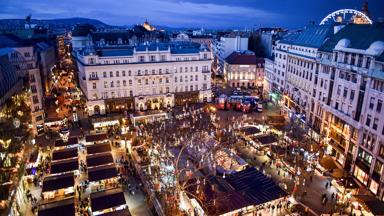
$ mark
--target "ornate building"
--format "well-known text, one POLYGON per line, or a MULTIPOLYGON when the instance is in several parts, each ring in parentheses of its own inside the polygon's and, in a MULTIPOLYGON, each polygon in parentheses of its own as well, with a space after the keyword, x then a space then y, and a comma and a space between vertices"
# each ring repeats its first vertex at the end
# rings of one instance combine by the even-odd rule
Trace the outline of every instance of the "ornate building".
POLYGON ((140 110, 159 109, 167 107, 172 107, 178 104, 202 102, 211 100, 210 53, 207 48, 199 44, 187 42, 181 42, 177 43, 155 43, 137 46, 113 47, 89 47, 75 51, 79 74, 80 86, 88 100, 87 105, 89 115, 102 114, 127 110, 140 110))

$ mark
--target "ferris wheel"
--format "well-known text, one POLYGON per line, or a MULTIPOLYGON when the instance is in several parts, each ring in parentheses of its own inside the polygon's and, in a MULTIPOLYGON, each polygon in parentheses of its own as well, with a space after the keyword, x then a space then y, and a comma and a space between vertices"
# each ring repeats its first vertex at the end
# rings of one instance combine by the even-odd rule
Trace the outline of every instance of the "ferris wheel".
POLYGON ((335 23, 340 23, 344 24, 348 23, 363 24, 372 24, 372 20, 365 14, 359 11, 352 9, 342 9, 333 12, 327 15, 320 23, 320 25, 330 24, 335 23))

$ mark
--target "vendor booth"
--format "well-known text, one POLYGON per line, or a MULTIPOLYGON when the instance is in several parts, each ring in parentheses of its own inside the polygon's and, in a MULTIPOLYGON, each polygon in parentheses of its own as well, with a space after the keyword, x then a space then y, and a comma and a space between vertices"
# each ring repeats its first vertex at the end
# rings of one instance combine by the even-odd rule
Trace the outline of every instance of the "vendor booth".
POLYGON ((78 150, 75 146, 75 148, 70 148, 66 149, 58 150, 53 151, 52 157, 52 161, 68 159, 73 158, 77 158, 78 156, 78 150))
POLYGON ((41 205, 39 207, 38 216, 75 216, 75 212, 74 199, 72 198, 68 199, 41 205))
POLYGON ((87 151, 88 155, 96 154, 100 153, 109 152, 111 151, 111 147, 109 143, 105 143, 103 144, 99 144, 91 145, 87 146, 87 151))
POLYGON ((109 164, 113 164, 113 158, 111 153, 109 152, 104 152, 106 153, 102 153, 94 155, 88 155, 86 161, 87 159, 87 165, 89 168, 97 166, 109 164))
POLYGON ((70 197, 75 194, 74 193, 74 175, 73 173, 70 173, 66 174, 62 174, 62 175, 46 177, 43 182, 42 193, 45 200, 50 200, 58 198, 69 197, 70 197))
POLYGON ((122 189, 111 189, 113 190, 108 190, 100 192, 92 193, 91 196, 91 207, 93 215, 115 215, 114 212, 118 212, 116 213, 119 214, 126 213, 123 215, 130 215, 122 189))
POLYGON ((65 141, 61 139, 56 140, 55 143, 55 150, 59 150, 67 148, 75 147, 79 142, 78 143, 78 138, 76 137, 71 137, 66 141, 65 141))
POLYGON ((103 133, 99 133, 101 134, 93 134, 87 135, 85 136, 85 140, 87 145, 92 144, 102 143, 108 141, 108 137, 107 134, 103 133))
POLYGON ((55 161, 51 163, 51 169, 50 174, 59 174, 69 172, 76 170, 78 170, 79 166, 78 159, 76 158, 73 159, 61 161, 55 161))
POLYGON ((117 186, 118 180, 118 173, 114 164, 109 164, 111 165, 104 165, 96 167, 89 168, 88 173, 88 178, 90 183, 91 191, 94 191, 105 190, 109 188, 114 188, 117 186))

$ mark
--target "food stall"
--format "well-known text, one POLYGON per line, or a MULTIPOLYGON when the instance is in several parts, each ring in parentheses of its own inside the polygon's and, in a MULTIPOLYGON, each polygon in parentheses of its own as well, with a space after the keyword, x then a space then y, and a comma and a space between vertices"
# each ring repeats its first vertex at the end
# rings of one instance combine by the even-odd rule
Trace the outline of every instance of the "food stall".
POLYGON ((92 215, 96 216, 99 215, 107 216, 108 215, 123 215, 128 216, 130 215, 126 201, 122 189, 110 189, 112 190, 108 190, 100 192, 93 193, 90 195, 91 199, 91 203, 92 215))
POLYGON ((42 184, 43 184, 42 189, 42 193, 44 200, 52 200, 58 198, 70 197, 74 195, 74 174, 72 173, 66 173, 68 174, 64 174, 55 176, 50 176, 45 178, 42 184))
POLYGON ((105 190, 110 188, 114 188, 118 186, 118 182, 119 176, 118 178, 118 173, 114 164, 110 164, 108 165, 104 165, 96 167, 89 168, 88 171, 88 177, 90 184, 91 191, 96 191, 105 190))

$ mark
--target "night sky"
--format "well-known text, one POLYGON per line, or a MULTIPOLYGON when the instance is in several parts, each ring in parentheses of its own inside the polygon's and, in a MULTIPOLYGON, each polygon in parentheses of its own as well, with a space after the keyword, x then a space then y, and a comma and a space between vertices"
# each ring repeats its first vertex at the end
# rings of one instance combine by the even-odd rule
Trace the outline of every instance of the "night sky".
MULTIPOLYGON (((338 9, 349 8, 361 10, 364 0, 220 0, 187 0, 183 1, 177 0, 0 0, 0 19, 5 18, 23 18, 27 15, 32 13, 32 18, 41 19, 45 19, 79 17, 92 18, 97 19, 111 25, 130 25, 143 22, 147 18, 151 24, 174 27, 195 27, 216 28, 275 27, 279 26, 289 28, 299 28, 307 24, 311 21, 318 23, 329 13, 338 9)), ((384 17, 384 0, 368 0, 371 17, 375 20, 379 17, 384 17)))

